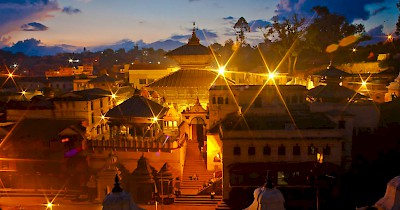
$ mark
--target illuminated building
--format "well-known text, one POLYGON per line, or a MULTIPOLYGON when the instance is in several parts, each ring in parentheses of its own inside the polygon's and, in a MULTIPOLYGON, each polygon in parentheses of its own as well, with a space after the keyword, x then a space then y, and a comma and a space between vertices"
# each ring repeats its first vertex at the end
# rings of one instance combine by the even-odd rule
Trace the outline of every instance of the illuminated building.
POLYGON ((86 138, 89 140, 93 139, 100 138, 106 133, 108 133, 109 127, 108 129, 107 121, 104 116, 111 108, 115 106, 114 102, 111 97, 111 92, 102 89, 97 88, 93 89, 89 89, 78 91, 69 92, 62 95, 53 99, 54 107, 54 118, 61 119, 81 119, 84 127, 86 127, 86 138))
POLYGON ((89 75, 93 75, 93 65, 85 64, 84 65, 80 65, 76 67, 61 67, 57 70, 51 70, 45 71, 45 76, 48 77, 61 77, 78 75, 82 74, 89 75))
POLYGON ((264 180, 268 170, 271 176, 281 185, 295 185, 300 183, 292 180, 301 179, 304 183, 308 174, 306 170, 314 166, 317 153, 325 154, 323 167, 327 167, 335 171, 340 167, 342 159, 342 144, 345 130, 341 128, 327 116, 321 113, 314 113, 309 110, 306 100, 307 90, 304 86, 296 85, 281 85, 277 86, 271 85, 264 86, 256 85, 234 85, 229 88, 225 86, 215 86, 210 89, 210 101, 209 105, 210 123, 212 128, 207 138, 207 154, 209 171, 220 165, 219 159, 222 159, 223 183, 223 199, 229 198, 231 194, 245 186, 256 186, 264 180), (287 176, 288 180, 278 180, 281 175, 287 176), (293 167, 297 164, 303 165, 303 169, 293 167), (259 174, 255 177, 250 177, 252 173, 259 174), (214 166, 209 162, 215 162, 214 166), (221 147, 219 151, 216 147, 221 147))
POLYGON ((176 68, 163 65, 159 64, 149 64, 139 63, 136 63, 132 64, 128 64, 124 66, 124 72, 127 72, 129 75, 128 80, 129 78, 129 83, 133 85, 136 88, 140 89, 155 81, 156 80, 161 78, 175 71, 177 69, 176 68))

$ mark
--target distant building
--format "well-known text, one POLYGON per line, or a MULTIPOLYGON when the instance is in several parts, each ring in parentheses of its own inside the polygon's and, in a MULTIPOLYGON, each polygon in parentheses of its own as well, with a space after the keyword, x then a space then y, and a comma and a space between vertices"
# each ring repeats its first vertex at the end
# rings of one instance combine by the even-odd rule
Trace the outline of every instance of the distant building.
POLYGON ((7 121, 18 121, 21 119, 29 119, 33 118, 40 119, 69 119, 80 120, 86 129, 86 136, 88 139, 101 138, 104 133, 108 132, 108 126, 107 121, 104 117, 108 110, 115 106, 115 103, 111 96, 110 92, 100 89, 88 89, 86 90, 69 92, 50 99, 43 97, 38 97, 30 101, 9 101, 6 106, 6 111, 7 121))
POLYGON ((134 88, 140 89, 148 85, 156 80, 161 78, 177 70, 176 69, 175 67, 171 67, 159 64, 150 64, 138 63, 134 63, 132 64, 126 64, 124 67, 124 71, 125 73, 126 71, 129 76, 129 83, 133 85, 134 88))
POLYGON ((80 65, 76 67, 61 67, 57 70, 51 70, 45 71, 45 76, 48 77, 61 77, 78 75, 82 74, 89 75, 93 75, 93 65, 89 64, 83 64, 85 65, 80 65))

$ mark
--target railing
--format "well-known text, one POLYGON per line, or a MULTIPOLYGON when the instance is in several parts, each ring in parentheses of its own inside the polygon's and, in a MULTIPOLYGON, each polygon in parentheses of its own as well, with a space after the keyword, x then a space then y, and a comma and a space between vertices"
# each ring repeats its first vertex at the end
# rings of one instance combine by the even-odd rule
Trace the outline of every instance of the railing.
POLYGON ((159 138, 156 140, 137 140, 121 139, 99 140, 91 140, 87 141, 88 148, 92 148, 93 150, 98 149, 110 149, 127 151, 150 152, 171 152, 172 150, 180 148, 181 145, 177 138, 173 139, 169 138, 165 138, 159 138))

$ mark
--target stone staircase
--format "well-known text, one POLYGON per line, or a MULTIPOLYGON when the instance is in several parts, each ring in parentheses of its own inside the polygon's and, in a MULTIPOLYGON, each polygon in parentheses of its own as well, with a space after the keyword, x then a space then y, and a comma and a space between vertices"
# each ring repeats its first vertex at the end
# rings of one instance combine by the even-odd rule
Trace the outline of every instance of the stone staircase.
POLYGON ((183 172, 183 176, 181 180, 181 185, 180 187, 181 195, 197 195, 199 191, 203 188, 203 184, 208 182, 213 176, 213 171, 208 171, 206 168, 206 164, 202 156, 199 151, 197 142, 192 140, 193 141, 187 141, 186 157, 183 172), (196 180, 192 180, 191 178, 195 173, 199 178, 196 180))
POLYGON ((210 196, 196 195, 182 195, 180 196, 175 198, 174 205, 196 206, 209 206, 211 210, 212 209, 216 208, 221 201, 222 197, 223 196, 217 195, 212 200, 210 196))

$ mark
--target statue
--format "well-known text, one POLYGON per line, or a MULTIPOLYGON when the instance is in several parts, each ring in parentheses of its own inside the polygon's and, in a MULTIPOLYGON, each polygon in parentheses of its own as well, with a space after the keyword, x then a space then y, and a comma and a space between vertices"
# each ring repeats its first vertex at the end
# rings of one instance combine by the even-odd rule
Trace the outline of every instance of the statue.
POLYGON ((272 181, 268 178, 266 182, 262 187, 255 189, 254 194, 254 200, 252 204, 248 207, 243 210, 285 210, 284 203, 285 202, 284 198, 282 194, 278 189, 274 188, 272 181))

